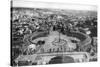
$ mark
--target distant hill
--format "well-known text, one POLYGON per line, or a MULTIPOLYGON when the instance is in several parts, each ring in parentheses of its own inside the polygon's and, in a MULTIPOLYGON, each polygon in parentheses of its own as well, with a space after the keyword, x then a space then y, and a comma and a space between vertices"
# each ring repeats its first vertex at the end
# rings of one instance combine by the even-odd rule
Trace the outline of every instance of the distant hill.
POLYGON ((81 10, 71 10, 65 9, 67 10, 59 9, 54 9, 40 8, 32 8, 18 7, 12 7, 13 10, 28 10, 32 11, 36 12, 34 11, 39 12, 45 12, 46 14, 46 12, 54 14, 59 14, 70 15, 83 16, 97 16, 97 11, 93 11, 81 10))

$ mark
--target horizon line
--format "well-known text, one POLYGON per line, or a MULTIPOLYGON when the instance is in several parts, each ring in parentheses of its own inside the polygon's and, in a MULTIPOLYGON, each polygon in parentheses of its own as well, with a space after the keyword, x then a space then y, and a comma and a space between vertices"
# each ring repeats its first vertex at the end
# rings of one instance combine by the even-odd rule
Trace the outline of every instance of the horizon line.
POLYGON ((86 11, 97 11, 97 6, 95 5, 88 5, 76 4, 62 3, 49 2, 45 2, 31 1, 20 1, 16 0, 18 1, 14 0, 16 1, 11 1, 11 5, 12 3, 11 7, 17 7, 30 8, 46 8, 50 9, 48 8, 53 9, 57 9, 70 10, 80 10, 83 11, 81 10, 86 11))

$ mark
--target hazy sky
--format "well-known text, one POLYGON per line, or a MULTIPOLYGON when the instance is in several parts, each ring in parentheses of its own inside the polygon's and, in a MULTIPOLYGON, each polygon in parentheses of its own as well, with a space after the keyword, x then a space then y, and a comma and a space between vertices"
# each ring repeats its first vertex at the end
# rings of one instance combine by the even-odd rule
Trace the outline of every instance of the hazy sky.
POLYGON ((71 4, 59 3, 55 3, 41 2, 37 2, 33 1, 35 2, 29 1, 25 1, 17 0, 13 0, 13 5, 11 6, 16 7, 23 7, 36 8, 48 8, 61 9, 66 9, 79 10, 86 10, 93 11, 97 11, 97 6, 91 5, 85 5, 71 4))

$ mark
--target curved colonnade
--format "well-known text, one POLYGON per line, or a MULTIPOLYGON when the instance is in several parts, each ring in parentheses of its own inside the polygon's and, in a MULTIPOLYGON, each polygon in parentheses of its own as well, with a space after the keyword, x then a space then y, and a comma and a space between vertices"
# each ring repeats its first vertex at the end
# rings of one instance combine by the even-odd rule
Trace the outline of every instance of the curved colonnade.
MULTIPOLYGON (((22 55, 20 56, 14 61, 18 62, 19 61, 32 60, 30 61, 37 63, 35 62, 39 63, 43 62, 42 60, 44 60, 46 60, 44 61, 49 63, 49 61, 52 62, 50 60, 55 57, 57 56, 55 55, 59 56, 60 55, 61 57, 62 53, 65 58, 65 56, 69 56, 75 59, 75 62, 77 62, 80 60, 77 61, 78 57, 80 59, 84 58, 88 58, 83 61, 86 61, 84 62, 89 61, 89 57, 87 53, 85 52, 57 52, 59 53, 55 52, 54 54, 52 53, 40 53, 41 50, 39 49, 44 48, 45 50, 44 46, 39 46, 41 47, 37 48, 37 50, 35 54, 31 55, 24 55, 26 56, 22 55), (37 60, 37 58, 40 59, 38 58, 42 59, 40 62, 40 60, 37 60), (46 58, 47 56, 48 58, 49 59, 46 58), (84 57, 85 56, 87 57, 84 57)), ((79 44, 81 47, 81 48, 91 43, 91 38, 87 35, 80 32, 71 32, 70 34, 66 34, 66 36, 73 37, 74 37, 80 40, 79 44)), ((38 38, 38 37, 41 38, 39 37, 43 38, 42 37, 46 40, 47 40, 50 38, 47 39, 48 36, 49 38, 48 34, 48 32, 42 32, 38 33, 36 32, 27 36, 25 36, 24 41, 25 42, 26 42, 27 47, 32 43, 34 43, 34 40, 38 38)), ((63 60, 66 64, 67 62, 66 60, 66 62, 63 60)), ((82 60, 79 61, 82 62, 82 60)))

